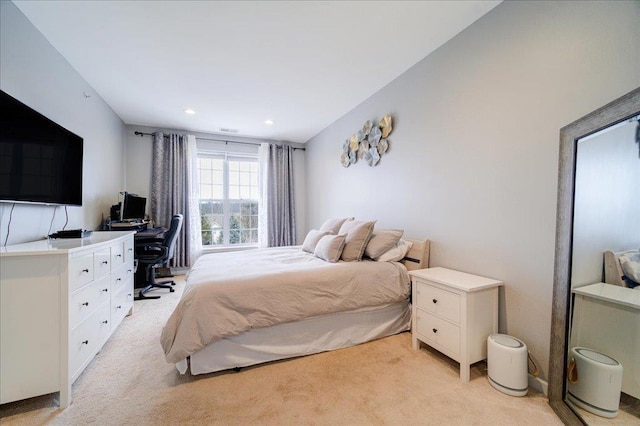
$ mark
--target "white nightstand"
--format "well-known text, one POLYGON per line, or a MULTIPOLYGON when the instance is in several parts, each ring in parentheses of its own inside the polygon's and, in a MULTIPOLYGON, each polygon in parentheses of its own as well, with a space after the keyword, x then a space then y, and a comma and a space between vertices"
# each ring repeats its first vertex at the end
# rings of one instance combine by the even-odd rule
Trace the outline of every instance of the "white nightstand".
POLYGON ((418 349, 421 341, 460 363, 460 378, 467 383, 470 377, 470 365, 486 358, 487 350, 486 342, 489 335, 498 332, 498 289, 504 283, 500 281, 444 268, 433 268, 410 271, 412 279, 412 343, 414 349, 418 349))

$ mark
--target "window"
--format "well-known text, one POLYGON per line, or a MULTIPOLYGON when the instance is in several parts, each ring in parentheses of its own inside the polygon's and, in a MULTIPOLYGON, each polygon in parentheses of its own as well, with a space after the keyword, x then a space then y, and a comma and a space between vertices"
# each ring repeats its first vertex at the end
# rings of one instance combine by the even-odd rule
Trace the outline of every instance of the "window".
POLYGON ((202 235, 202 243, 204 247, 223 247, 249 245, 254 245, 258 243, 258 162, 255 156, 249 157, 225 154, 198 153, 198 164, 200 184, 200 204, 202 235))

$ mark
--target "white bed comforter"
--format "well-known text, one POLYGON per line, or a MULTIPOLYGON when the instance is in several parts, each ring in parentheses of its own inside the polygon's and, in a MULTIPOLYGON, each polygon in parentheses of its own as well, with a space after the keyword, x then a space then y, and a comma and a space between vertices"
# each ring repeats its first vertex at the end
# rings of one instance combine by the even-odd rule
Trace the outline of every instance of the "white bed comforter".
POLYGON ((199 258, 188 274, 186 287, 179 303, 169 318, 162 332, 161 343, 168 363, 177 363, 216 340, 240 334, 252 328, 259 328, 309 317, 386 304, 406 300, 410 290, 408 274, 404 266, 399 263, 370 261, 329 263, 304 252, 298 247, 280 247, 239 252, 204 255, 199 258))

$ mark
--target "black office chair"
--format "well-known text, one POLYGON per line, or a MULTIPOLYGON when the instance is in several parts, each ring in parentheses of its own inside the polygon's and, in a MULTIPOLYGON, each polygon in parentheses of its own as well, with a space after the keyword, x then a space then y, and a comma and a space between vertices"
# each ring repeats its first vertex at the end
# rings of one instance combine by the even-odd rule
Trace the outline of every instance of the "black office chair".
POLYGON ((183 218, 183 214, 176 214, 172 217, 169 229, 165 234, 164 238, 144 238, 136 239, 135 244, 135 257, 138 261, 139 265, 145 265, 146 271, 146 286, 140 290, 136 300, 151 299, 157 299, 161 296, 146 296, 146 293, 154 288, 161 288, 168 289, 172 292, 176 291, 171 287, 176 283, 172 281, 156 282, 155 270, 157 266, 168 264, 169 260, 173 258, 176 243, 179 232, 182 226, 183 218))

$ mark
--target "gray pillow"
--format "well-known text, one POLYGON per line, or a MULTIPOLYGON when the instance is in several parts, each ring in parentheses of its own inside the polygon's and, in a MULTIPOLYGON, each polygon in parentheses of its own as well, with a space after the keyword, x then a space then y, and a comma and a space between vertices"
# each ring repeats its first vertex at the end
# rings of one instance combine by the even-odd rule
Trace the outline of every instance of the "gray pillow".
POLYGON ((329 232, 334 235, 338 234, 340 229, 344 222, 349 221, 354 219, 355 218, 351 217, 346 218, 336 219, 327 219, 319 229, 319 231, 324 232, 329 232))
POLYGON ((316 246, 319 240, 324 236, 331 234, 328 232, 322 232, 318 230, 311 230, 307 235, 302 245, 302 250, 309 253, 313 254, 316 246))
POLYGON ((339 260, 345 244, 345 235, 325 235, 320 239, 315 248, 313 255, 328 262, 334 263, 339 260))
POLYGON ((389 229, 381 229, 379 230, 375 229, 365 249, 365 255, 370 258, 376 260, 383 254, 395 246, 403 235, 403 230, 389 229))
POLYGON ((344 261, 357 261, 361 260, 365 250, 365 248, 372 234, 374 226, 376 221, 345 221, 341 227, 339 233, 341 235, 346 234, 345 245, 340 258, 344 261))

